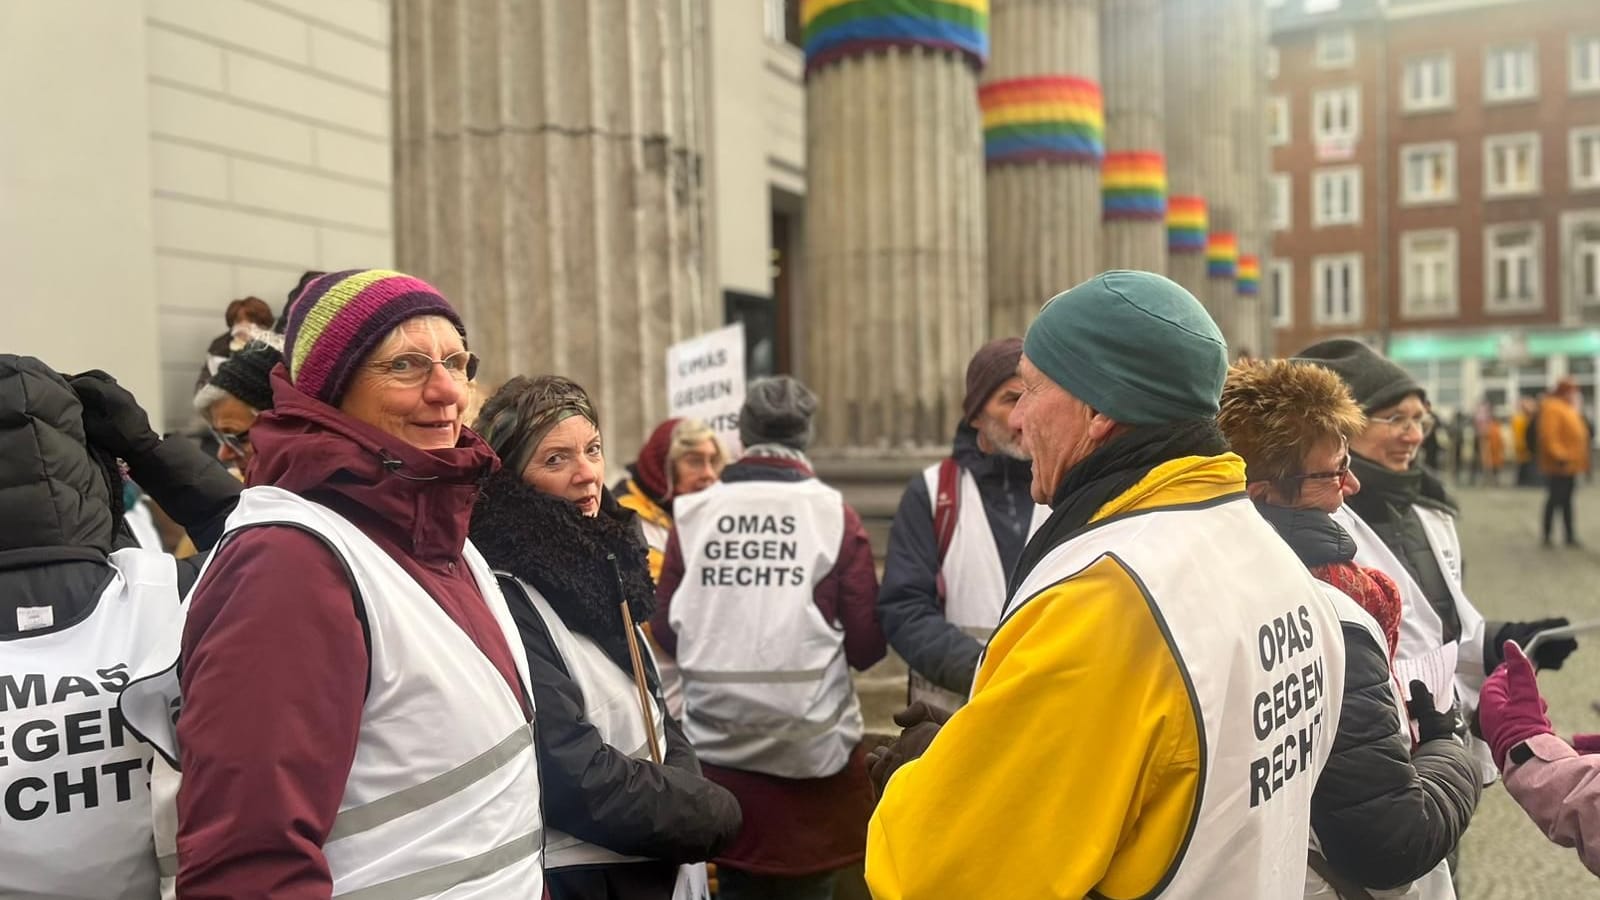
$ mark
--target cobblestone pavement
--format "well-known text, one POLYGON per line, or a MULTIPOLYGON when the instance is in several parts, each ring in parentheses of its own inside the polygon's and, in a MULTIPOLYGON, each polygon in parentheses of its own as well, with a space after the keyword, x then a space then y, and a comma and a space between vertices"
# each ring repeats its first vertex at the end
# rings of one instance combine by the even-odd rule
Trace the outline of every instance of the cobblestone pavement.
MULTIPOLYGON (((1467 592, 1487 618, 1524 619, 1563 614, 1573 619, 1600 619, 1600 490, 1581 484, 1577 499, 1580 535, 1588 540, 1588 548, 1544 550, 1539 547, 1539 521, 1543 492, 1531 489, 1462 489, 1458 495, 1464 512, 1460 523, 1467 592)), ((1567 898, 1600 898, 1600 880, 1586 871, 1572 851, 1550 844, 1498 785, 1487 791, 1461 848, 1460 888, 1463 900, 1560 900, 1567 898)), ((1543 673, 1539 681, 1549 703, 1552 722, 1563 736, 1576 731, 1600 731, 1600 717, 1590 705, 1600 697, 1600 637, 1587 641, 1560 671, 1543 673)))

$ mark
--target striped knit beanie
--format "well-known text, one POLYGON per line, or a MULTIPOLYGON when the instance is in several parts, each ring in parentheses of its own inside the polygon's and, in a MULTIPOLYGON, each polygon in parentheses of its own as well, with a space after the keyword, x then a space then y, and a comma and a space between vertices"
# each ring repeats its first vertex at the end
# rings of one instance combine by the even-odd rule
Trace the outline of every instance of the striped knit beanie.
POLYGON ((390 270, 349 270, 327 274, 309 283, 288 311, 285 333, 285 359, 291 382, 302 392, 337 407, 362 361, 387 335, 406 320, 434 314, 448 319, 465 338, 465 329, 457 312, 434 287, 414 277, 390 270))

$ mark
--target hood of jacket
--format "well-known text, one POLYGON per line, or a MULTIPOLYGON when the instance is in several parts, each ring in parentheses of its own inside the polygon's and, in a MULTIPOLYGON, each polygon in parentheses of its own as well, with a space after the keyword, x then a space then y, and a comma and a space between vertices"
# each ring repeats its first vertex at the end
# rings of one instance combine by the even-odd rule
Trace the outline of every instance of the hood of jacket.
POLYGON ((1310 568, 1353 560, 1357 551, 1353 537, 1327 513, 1317 509, 1294 509, 1257 502, 1256 509, 1296 554, 1303 564, 1310 568))
POLYGON ((537 589, 568 628, 595 641, 625 672, 632 667, 619 603, 625 596, 635 623, 647 622, 655 609, 654 585, 648 566, 647 551, 634 513, 621 507, 608 490, 603 492, 599 514, 585 518, 576 505, 564 499, 538 491, 505 469, 486 479, 471 518, 471 539, 495 571, 509 573, 537 589))
POLYGON ((103 560, 112 548, 116 525, 106 465, 87 449, 80 402, 66 380, 38 359, 0 353, 0 523, 0 569, 63 560, 103 560))
POLYGON ((274 408, 261 414, 249 434, 257 452, 248 472, 249 485, 273 485, 331 507, 368 533, 382 532, 392 543, 422 562, 439 563, 461 556, 480 482, 500 467, 494 452, 471 429, 463 428, 455 448, 427 452, 301 392, 291 384, 281 363, 271 374, 274 408))

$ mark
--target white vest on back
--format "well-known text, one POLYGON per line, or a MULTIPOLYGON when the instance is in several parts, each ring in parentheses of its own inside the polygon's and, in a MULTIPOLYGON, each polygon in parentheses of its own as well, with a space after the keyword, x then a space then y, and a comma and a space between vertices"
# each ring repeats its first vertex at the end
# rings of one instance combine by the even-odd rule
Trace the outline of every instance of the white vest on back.
MULTIPOLYGON (((1005 606, 1008 573, 1003 565, 976 478, 964 468, 958 466, 958 492, 956 526, 940 570, 945 584, 945 619, 983 644, 991 636, 1005 606)), ((968 698, 966 693, 956 694, 938 687, 913 670, 909 676, 909 698, 911 702, 921 700, 952 711, 964 704, 968 698)), ((937 510, 940 464, 935 464, 924 470, 923 476, 931 503, 937 510)), ((1050 507, 1032 504, 1032 521, 1028 533, 1030 537, 1051 514, 1050 507)))
POLYGON ((842 627, 825 620, 813 597, 816 587, 833 570, 843 537, 844 507, 840 493, 811 478, 797 482, 726 482, 676 500, 676 522, 684 564, 683 580, 671 600, 669 620, 678 638, 677 660, 685 681, 685 730, 701 759, 712 764, 791 778, 823 778, 843 769, 864 728, 844 651, 842 627))
POLYGON ((125 727, 115 704, 137 664, 160 643, 161 629, 179 603, 174 559, 164 553, 134 548, 111 553, 112 580, 81 621, 39 635, 24 631, 0 641, 0 856, 0 897, 47 897, 56 900, 149 900, 157 891, 157 867, 152 838, 146 770, 152 751, 125 727))
POLYGON ((1336 611, 1316 581, 1243 495, 1208 506, 1139 512, 1112 519, 1051 550, 1026 577, 1008 603, 1007 616, 1047 588, 1110 556, 1134 576, 1184 675, 1202 732, 1200 804, 1184 849, 1159 889, 1148 897, 1277 900, 1300 895, 1305 883, 1310 804, 1315 782, 1330 755, 1342 699, 1344 679, 1343 639, 1336 611))
MULTIPOLYGON (((1462 591, 1461 551, 1452 518, 1444 512, 1420 505, 1415 507, 1431 548, 1448 585, 1460 623, 1460 632, 1455 683, 1464 716, 1477 708, 1479 690, 1486 676, 1483 667, 1485 620, 1462 591)), ((1384 571, 1398 585, 1402 599, 1402 614, 1396 659, 1415 659, 1437 651, 1443 643, 1443 625, 1440 617, 1403 563, 1374 530, 1346 505, 1332 516, 1353 538, 1357 544, 1356 564, 1384 571)), ((1489 785, 1498 778, 1498 770, 1484 741, 1468 736, 1468 745, 1480 767, 1482 784, 1489 785)))
MULTIPOLYGON (((1386 890, 1368 889, 1368 893, 1376 900, 1457 900, 1447 861, 1442 859, 1434 868, 1421 878, 1404 887, 1386 890)), ((1341 622, 1356 624, 1365 630, 1380 649, 1387 653, 1387 639, 1377 621, 1355 601, 1334 587, 1324 583, 1322 587, 1336 611, 1341 622)), ((1335 889, 1308 866, 1306 873, 1305 898, 1340 898, 1335 889)), ((1408 714, 1392 677, 1389 686, 1389 697, 1398 715, 1399 731, 1409 744, 1408 714)), ((1314 831, 1311 840, 1311 850, 1321 853, 1320 843, 1314 831)))
MULTIPOLYGON (((541 854, 543 843, 539 784, 532 732, 520 704, 497 669, 426 591, 365 534, 331 510, 276 487, 251 487, 242 494, 223 541, 252 525, 293 525, 322 538, 349 569, 365 611, 370 637, 369 685, 354 760, 335 822, 323 847, 333 879, 333 896, 489 898, 538 896, 542 889, 541 854)), ((181 615, 173 622, 166 649, 123 694, 123 709, 129 720, 167 757, 177 760, 176 729, 166 711, 177 697, 176 662, 182 626, 181 615)), ((527 665, 520 638, 491 570, 469 542, 463 555, 513 654, 522 684, 528 683, 527 665)), ((161 803, 175 801, 177 781, 157 768, 157 832, 175 828, 175 814, 161 803)), ((163 875, 177 872, 176 846, 162 838, 163 875)))

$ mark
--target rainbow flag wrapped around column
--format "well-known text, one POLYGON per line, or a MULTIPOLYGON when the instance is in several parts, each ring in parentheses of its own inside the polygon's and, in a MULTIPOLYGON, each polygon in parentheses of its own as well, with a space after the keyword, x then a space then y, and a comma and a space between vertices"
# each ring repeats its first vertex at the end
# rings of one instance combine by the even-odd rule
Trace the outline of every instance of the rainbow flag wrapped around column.
POLYGON ((1251 254, 1241 254, 1238 258, 1236 277, 1238 294, 1242 296, 1255 296, 1259 294, 1260 271, 1260 265, 1258 256, 1251 254))
POLYGON ((1230 232, 1214 232, 1209 235, 1206 245, 1207 275, 1212 278, 1235 280, 1238 258, 1237 236, 1230 232))
POLYGON ((1108 221, 1164 221, 1167 211, 1165 162, 1162 153, 1146 151, 1108 152, 1105 157, 1102 172, 1103 198, 1103 220, 1108 221))
POLYGON ((991 82, 980 87, 979 100, 983 118, 986 162, 991 165, 1039 160, 1085 162, 1098 165, 1104 157, 1104 112, 1100 85, 1091 80, 1068 76, 1040 76, 991 82))
POLYGON ((1206 249, 1206 237, 1208 225, 1207 206, 1204 197, 1192 195, 1171 195, 1167 202, 1167 220, 1170 253, 1197 253, 1206 249))
POLYGON ((989 0, 801 0, 800 16, 807 75, 837 60, 895 46, 918 46, 957 51, 965 56, 976 69, 986 64, 989 52, 989 0))

